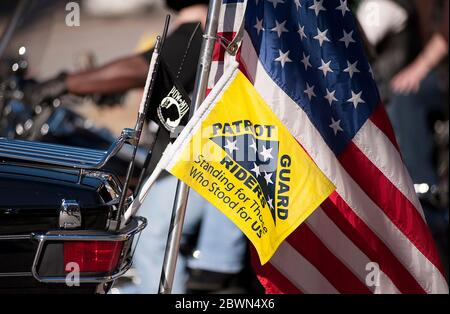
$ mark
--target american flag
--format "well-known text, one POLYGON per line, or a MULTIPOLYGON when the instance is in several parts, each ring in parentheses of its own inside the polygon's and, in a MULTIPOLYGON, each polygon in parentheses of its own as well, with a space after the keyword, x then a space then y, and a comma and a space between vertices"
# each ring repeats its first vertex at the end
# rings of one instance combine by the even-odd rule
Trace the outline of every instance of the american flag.
MULTIPOLYGON (((280 247, 269 263, 262 267, 256 258, 253 263, 259 278, 268 293, 448 293, 448 287, 440 260, 409 175, 402 161, 391 126, 385 112, 351 12, 347 0, 248 0, 245 16, 245 32, 237 58, 243 71, 267 103, 325 174, 338 188, 280 247)), ((235 36, 239 26, 235 14, 243 14, 246 0, 223 0, 218 35, 229 40, 235 36)), ((226 65, 225 49, 218 42, 215 48, 209 84, 210 89, 223 72, 226 65)))

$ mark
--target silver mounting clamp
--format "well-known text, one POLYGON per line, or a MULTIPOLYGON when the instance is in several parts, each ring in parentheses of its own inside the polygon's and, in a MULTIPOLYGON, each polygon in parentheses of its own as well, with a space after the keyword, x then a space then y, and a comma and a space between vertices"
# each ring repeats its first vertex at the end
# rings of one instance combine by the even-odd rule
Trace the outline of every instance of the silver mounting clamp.
POLYGON ((59 227, 62 229, 76 229, 81 227, 82 218, 81 213, 80 207, 77 201, 73 200, 67 200, 63 199, 61 205, 59 215, 59 227))

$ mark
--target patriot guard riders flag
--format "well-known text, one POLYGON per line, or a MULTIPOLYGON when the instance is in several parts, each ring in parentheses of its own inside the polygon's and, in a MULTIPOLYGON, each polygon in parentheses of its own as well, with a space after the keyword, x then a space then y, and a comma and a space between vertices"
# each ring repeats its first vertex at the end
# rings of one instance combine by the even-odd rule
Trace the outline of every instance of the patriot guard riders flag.
POLYGON ((248 80, 235 66, 228 69, 175 142, 164 155, 162 164, 167 170, 190 186, 227 216, 245 233, 257 250, 262 264, 268 261, 282 241, 304 221, 334 190, 334 186, 323 174, 262 99, 248 80))

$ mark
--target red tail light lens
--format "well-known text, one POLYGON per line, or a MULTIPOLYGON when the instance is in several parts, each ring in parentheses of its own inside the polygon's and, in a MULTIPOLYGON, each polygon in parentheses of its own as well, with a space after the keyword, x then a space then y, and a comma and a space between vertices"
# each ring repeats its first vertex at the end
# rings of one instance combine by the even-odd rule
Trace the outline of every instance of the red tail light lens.
MULTIPOLYGON (((64 243, 64 264, 65 266, 71 263, 77 263, 79 266, 80 272, 109 272, 113 270, 117 267, 123 246, 123 242, 101 241, 70 241, 64 243)), ((68 273, 70 270, 66 270, 68 273)))

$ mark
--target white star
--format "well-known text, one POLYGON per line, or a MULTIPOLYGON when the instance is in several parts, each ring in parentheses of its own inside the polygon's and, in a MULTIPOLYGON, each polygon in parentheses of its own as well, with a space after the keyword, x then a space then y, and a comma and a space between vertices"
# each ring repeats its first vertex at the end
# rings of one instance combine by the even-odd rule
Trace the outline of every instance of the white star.
POLYGON ((365 103, 365 101, 361 98, 362 94, 362 91, 358 93, 357 94, 352 91, 351 90, 352 96, 347 102, 352 102, 355 108, 355 110, 360 103, 365 103))
POLYGON ((267 0, 273 4, 274 8, 276 8, 278 4, 282 4, 285 2, 282 0, 267 0))
POLYGON ((267 185, 272 184, 273 184, 273 183, 272 179, 271 181, 272 173, 269 173, 265 172, 264 178, 265 178, 267 185))
POLYGON ((254 164, 254 168, 250 170, 255 173, 257 179, 261 174, 260 169, 258 165, 255 162, 254 164))
POLYGON ((327 95, 323 97, 326 99, 327 99, 330 105, 330 107, 333 102, 334 101, 338 101, 338 100, 335 96, 336 91, 334 91, 330 92, 327 88, 326 91, 327 95))
POLYGON ((297 12, 299 8, 302 7, 300 1, 301 0, 296 0, 294 1, 297 8, 297 12))
POLYGON ((340 6, 336 7, 336 10, 340 10, 341 11, 343 16, 345 16, 346 12, 349 11, 350 11, 347 5, 347 0, 340 0, 340 6))
POLYGON ((283 53, 280 49, 279 51, 279 57, 274 60, 275 61, 281 62, 282 67, 284 68, 286 62, 292 62, 292 60, 288 57, 290 52, 289 50, 285 53, 283 53))
POLYGON ((352 78, 354 73, 359 73, 360 71, 361 70, 357 69, 357 65, 358 61, 357 61, 352 64, 348 61, 347 62, 348 67, 343 71, 349 73, 350 77, 351 78, 352 78))
POLYGON ((331 62, 332 61, 330 61, 326 63, 325 63, 322 58, 321 62, 322 64, 318 69, 322 71, 325 77, 326 77, 328 72, 333 72, 333 71, 330 66, 331 62))
POLYGON ((313 99, 312 98, 312 97, 316 97, 316 95, 314 91, 315 86, 314 85, 310 86, 308 85, 310 84, 306 83, 307 87, 307 89, 303 92, 308 95, 309 100, 313 99))
POLYGON ((256 143, 252 138, 252 143, 249 147, 254 149, 255 153, 257 152, 257 148, 256 143))
POLYGON ((223 147, 226 148, 229 152, 231 154, 234 152, 232 151, 237 151, 239 150, 237 146, 236 147, 237 140, 232 142, 233 141, 227 140, 227 142, 228 144, 223 147))
POLYGON ((260 33, 260 32, 265 30, 262 24, 263 24, 263 19, 259 20, 260 19, 256 18, 256 25, 255 23, 254 28, 256 28, 258 36, 260 33))
POLYGON ((272 156, 272 152, 273 148, 271 148, 267 149, 263 144, 263 151, 260 153, 259 154, 263 157, 264 161, 266 161, 270 159, 271 159, 275 158, 272 156))
POLYGON ((312 66, 309 60, 310 59, 310 55, 306 56, 304 52, 303 54, 303 58, 301 62, 304 64, 305 68, 306 71, 309 68, 307 67, 312 67, 312 66))
POLYGON ((328 126, 333 129, 335 135, 338 135, 336 134, 340 131, 343 132, 343 130, 341 126, 340 127, 341 120, 339 120, 335 121, 333 117, 332 119, 332 123, 328 126))
POLYGON ((351 44, 349 43, 353 43, 357 42, 352 38, 353 31, 352 31, 348 33, 344 30, 343 32, 344 36, 340 39, 338 40, 345 43, 346 49, 351 44))
POLYGON ((315 11, 317 17, 320 12, 321 11, 326 11, 326 10, 323 6, 323 0, 314 0, 314 4, 309 7, 309 9, 311 9, 315 11))
POLYGON ((299 25, 299 30, 297 31, 301 37, 301 40, 303 40, 303 38, 307 38, 305 31, 305 26, 303 26, 299 25))
POLYGON ((269 204, 270 208, 274 209, 272 208, 274 208, 273 205, 273 198, 272 200, 270 196, 269 195, 267 202, 269 204))
POLYGON ((275 27, 270 30, 273 32, 277 32, 279 38, 280 38, 283 32, 287 32, 289 31, 285 28, 286 20, 281 23, 278 23, 278 21, 275 21, 276 25, 275 27))
POLYGON ((328 39, 326 35, 328 31, 328 29, 322 32, 319 28, 317 28, 318 34, 314 37, 313 38, 319 41, 320 46, 322 46, 324 41, 330 42, 329 37, 328 39))

